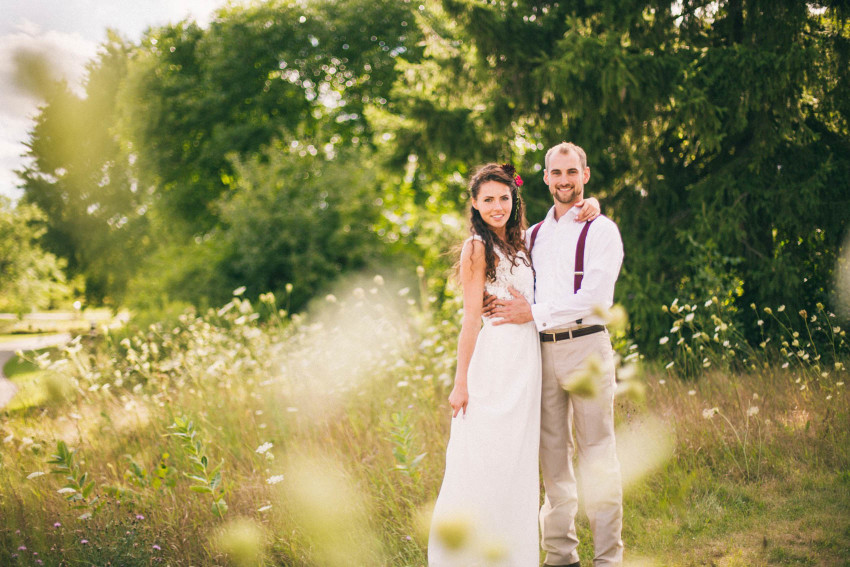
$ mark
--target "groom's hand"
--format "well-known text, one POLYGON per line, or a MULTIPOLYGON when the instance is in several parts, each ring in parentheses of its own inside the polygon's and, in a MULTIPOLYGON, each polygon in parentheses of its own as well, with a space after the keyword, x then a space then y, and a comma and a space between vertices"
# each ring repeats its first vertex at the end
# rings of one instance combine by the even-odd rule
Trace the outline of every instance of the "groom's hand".
POLYGON ((508 289, 514 298, 510 300, 496 300, 496 306, 493 312, 493 317, 499 317, 502 319, 493 321, 493 325, 512 324, 521 324, 533 321, 533 317, 530 305, 523 295, 519 293, 515 288, 511 287, 508 289))

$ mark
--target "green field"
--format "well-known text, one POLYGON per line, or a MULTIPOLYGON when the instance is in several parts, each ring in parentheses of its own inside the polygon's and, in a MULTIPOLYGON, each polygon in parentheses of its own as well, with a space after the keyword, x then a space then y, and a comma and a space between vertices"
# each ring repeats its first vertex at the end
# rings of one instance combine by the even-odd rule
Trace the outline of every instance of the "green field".
MULTIPOLYGON (((106 335, 93 344, 73 343, 40 360, 40 366, 14 359, 6 370, 21 384, 46 383, 44 400, 15 400, 2 416, 0 476, 0 564, 32 564, 35 556, 50 564, 191 565, 426 565, 424 527, 441 481, 449 421, 448 395, 457 327, 451 317, 409 306, 396 294, 376 285, 333 296, 308 315, 281 319, 269 298, 255 306, 237 298, 221 309, 123 336, 106 335)), ((629 395, 618 398, 619 443, 626 487, 624 540, 628 565, 830 565, 847 565, 850 554, 850 438, 850 409, 843 385, 844 367, 820 380, 803 367, 751 359, 757 370, 714 366, 687 380, 630 350, 621 369, 629 395)), ((591 563, 590 533, 585 519, 579 520, 582 562, 591 563)))

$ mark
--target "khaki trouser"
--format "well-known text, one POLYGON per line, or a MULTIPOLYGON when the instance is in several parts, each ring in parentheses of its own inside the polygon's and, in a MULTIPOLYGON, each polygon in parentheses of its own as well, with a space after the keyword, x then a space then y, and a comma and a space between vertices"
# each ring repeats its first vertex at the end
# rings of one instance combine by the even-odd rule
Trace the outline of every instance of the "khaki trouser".
POLYGON ((540 456, 545 490, 545 499, 540 515, 543 548, 547 565, 567 565, 579 561, 575 519, 578 509, 578 493, 572 457, 578 448, 578 470, 582 495, 594 540, 594 566, 621 565, 623 555, 622 530, 622 490, 619 463, 615 447, 613 405, 615 382, 613 353, 608 332, 604 331, 565 341, 541 343, 543 371, 540 456), (596 377, 598 394, 590 399, 568 394, 560 385, 593 353, 601 357, 605 370, 601 376, 596 377))

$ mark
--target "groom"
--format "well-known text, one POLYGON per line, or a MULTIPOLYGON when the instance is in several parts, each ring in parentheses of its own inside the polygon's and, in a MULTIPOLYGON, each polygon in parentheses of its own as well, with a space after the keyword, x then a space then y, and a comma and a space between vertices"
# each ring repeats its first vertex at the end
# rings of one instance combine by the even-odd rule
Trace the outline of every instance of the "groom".
POLYGON ((554 204, 543 221, 527 230, 527 242, 536 272, 535 303, 531 305, 513 289, 514 300, 497 300, 492 314, 503 319, 493 324, 534 322, 540 334, 543 372, 541 420, 540 459, 546 497, 540 515, 543 548, 546 553, 545 566, 579 567, 578 541, 574 524, 578 508, 578 493, 572 455, 578 450, 579 476, 582 480, 582 493, 594 541, 594 566, 622 565, 622 492, 619 463, 615 448, 613 404, 615 385, 613 351, 604 319, 597 314, 599 307, 610 308, 623 256, 622 241, 616 224, 603 215, 584 223, 573 222, 577 213, 574 205, 583 198, 583 188, 591 177, 584 150, 571 143, 564 142, 548 150, 545 159, 544 179, 553 197, 554 204), (601 363, 602 372, 593 376, 596 387, 596 396, 586 397, 570 394, 561 385, 593 358, 601 363))

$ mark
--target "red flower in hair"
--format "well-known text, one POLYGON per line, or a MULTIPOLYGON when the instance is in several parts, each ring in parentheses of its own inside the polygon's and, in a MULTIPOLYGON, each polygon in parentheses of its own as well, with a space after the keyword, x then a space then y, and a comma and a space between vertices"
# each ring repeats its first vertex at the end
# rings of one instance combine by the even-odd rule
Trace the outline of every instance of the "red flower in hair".
POLYGON ((515 182, 518 187, 523 185, 523 181, 520 176, 516 172, 514 166, 508 163, 506 163, 501 165, 501 168, 509 175, 513 177, 515 182))

